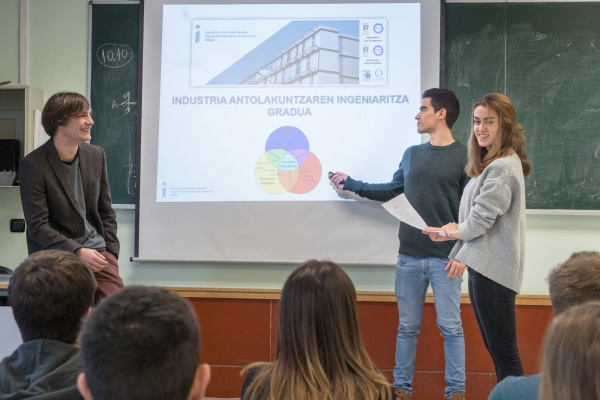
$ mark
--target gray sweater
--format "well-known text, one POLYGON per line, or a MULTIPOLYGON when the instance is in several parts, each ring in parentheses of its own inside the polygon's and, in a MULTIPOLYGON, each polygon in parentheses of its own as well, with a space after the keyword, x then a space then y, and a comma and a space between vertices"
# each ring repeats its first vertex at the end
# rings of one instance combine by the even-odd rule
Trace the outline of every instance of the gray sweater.
POLYGON ((516 292, 520 291, 523 276, 525 243, 525 200, 524 177, 520 160, 516 154, 495 160, 486 167, 480 176, 471 179, 465 188, 459 208, 459 233, 462 239, 457 241, 449 257, 464 264, 492 280, 516 292))

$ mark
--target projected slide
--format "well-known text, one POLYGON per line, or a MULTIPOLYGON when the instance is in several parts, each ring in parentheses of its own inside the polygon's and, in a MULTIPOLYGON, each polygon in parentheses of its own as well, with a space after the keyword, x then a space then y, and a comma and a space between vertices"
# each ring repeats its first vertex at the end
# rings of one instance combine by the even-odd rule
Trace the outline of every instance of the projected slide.
POLYGON ((317 157, 309 151, 308 139, 300 129, 289 126, 285 126, 277 129, 268 137, 264 155, 258 160, 255 173, 258 185, 268 193, 277 194, 288 192, 299 194, 305 194, 314 189, 320 180, 322 171, 320 163, 317 157))
POLYGON ((352 4, 235 4, 165 4, 162 9, 162 43, 160 57, 160 85, 155 199, 161 202, 343 201, 330 186, 326 173, 330 170, 346 172, 354 177, 372 182, 388 182, 406 147, 420 143, 414 118, 421 103, 420 5, 415 3, 352 4))

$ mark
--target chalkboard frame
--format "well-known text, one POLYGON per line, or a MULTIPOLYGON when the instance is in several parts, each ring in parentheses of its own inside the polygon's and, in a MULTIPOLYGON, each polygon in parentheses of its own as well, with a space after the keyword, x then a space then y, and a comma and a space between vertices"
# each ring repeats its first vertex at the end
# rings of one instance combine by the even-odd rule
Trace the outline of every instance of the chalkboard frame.
MULTIPOLYGON (((90 1, 88 3, 88 80, 87 91, 94 114, 95 124, 92 133, 91 143, 100 145, 105 149, 114 208, 119 209, 135 209, 138 202, 139 172, 139 150, 140 120, 141 100, 142 42, 141 42, 143 3, 138 0, 124 1, 90 1), (120 11, 122 6, 128 6, 129 15, 136 14, 137 29, 129 30, 129 36, 133 38, 132 46, 125 46, 127 51, 132 50, 130 63, 127 82, 135 87, 127 97, 118 98, 118 107, 132 114, 126 119, 121 115, 121 120, 117 121, 101 116, 104 105, 95 98, 94 87, 96 83, 94 76, 97 69, 96 50, 94 43, 96 33, 94 25, 94 6, 103 7, 113 12, 120 11), (108 144, 108 133, 102 130, 104 123, 108 120, 111 120, 113 128, 117 122, 121 122, 117 129, 125 130, 129 142, 119 150, 120 153, 128 152, 128 169, 126 178, 120 167, 126 168, 124 163, 119 163, 123 158, 124 154, 116 154, 111 148, 112 144, 108 144), (122 187, 123 179, 126 183, 128 193, 124 194, 122 187)), ((112 140, 118 146, 122 144, 118 139, 113 139, 115 130, 111 128, 112 140)), ((119 50, 114 46, 122 46, 121 42, 115 44, 107 50, 119 50)), ((113 104, 117 101, 117 97, 113 97, 113 104)))
MULTIPOLYGON (((89 37, 89 57, 88 94, 91 94, 92 76, 92 59, 93 55, 92 40, 93 29, 92 24, 92 7, 95 5, 131 5, 135 4, 139 5, 138 57, 138 87, 137 94, 138 110, 141 109, 141 72, 143 67, 141 62, 142 52, 143 9, 144 3, 139 1, 90 1, 89 24, 90 28, 89 37)), ((447 64, 447 55, 452 52, 448 45, 452 39, 447 30, 448 23, 447 19, 452 16, 448 11, 448 7, 452 7, 457 4, 473 4, 475 3, 450 2, 442 3, 441 40, 440 51, 441 53, 440 80, 446 88, 455 89, 448 83, 449 73, 449 67, 447 64)), ((572 215, 600 215, 600 209, 579 209, 575 207, 573 208, 550 208, 528 209, 527 214, 572 215)), ((131 145, 131 149, 139 162, 140 138, 140 124, 138 115, 136 127, 136 142, 131 145)), ((116 203, 114 208, 134 208, 138 201, 138 194, 137 193, 123 204, 116 203)), ((460 98, 463 103, 463 114, 460 118, 464 118, 469 111, 471 105, 465 102, 465 98, 460 98)), ((492 88, 488 91, 495 91, 506 92, 506 83, 504 87, 492 88)), ((461 141, 465 142, 467 136, 457 133, 456 136, 461 141)), ((502 2, 504 3, 495 3, 501 7, 509 7, 512 3, 502 2)), ((137 176, 135 181, 137 186, 139 179, 139 168, 136 161, 136 169, 137 176)), ((476 99, 469 98, 468 101, 472 102, 476 99)), ((109 180, 112 172, 109 169, 109 180)), ((525 124, 526 132, 529 127, 525 124)), ((110 149, 106 156, 110 156, 110 149)), ((510 96, 512 93, 506 93, 510 96)), ((485 94, 483 92, 478 95, 485 94)), ((536 166, 534 163, 534 170, 536 166)))

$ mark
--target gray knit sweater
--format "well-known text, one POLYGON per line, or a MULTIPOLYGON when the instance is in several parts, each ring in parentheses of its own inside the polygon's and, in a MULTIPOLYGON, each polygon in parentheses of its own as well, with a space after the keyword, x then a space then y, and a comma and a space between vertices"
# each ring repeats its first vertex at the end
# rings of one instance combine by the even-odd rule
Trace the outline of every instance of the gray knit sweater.
POLYGON ((448 258, 457 260, 492 280, 516 292, 520 291, 523 275, 525 243, 525 200, 524 177, 520 160, 516 154, 495 160, 486 167, 480 176, 471 179, 465 188, 460 204, 459 213, 459 233, 462 239, 457 241, 448 258))

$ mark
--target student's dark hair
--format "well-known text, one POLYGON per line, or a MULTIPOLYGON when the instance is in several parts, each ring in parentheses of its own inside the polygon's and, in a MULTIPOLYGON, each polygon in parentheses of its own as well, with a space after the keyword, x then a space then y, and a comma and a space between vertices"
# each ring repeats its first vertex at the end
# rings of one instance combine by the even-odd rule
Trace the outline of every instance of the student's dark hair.
POLYGON ((243 399, 262 400, 286 399, 291 400, 386 400, 392 398, 390 385, 371 360, 364 347, 358 327, 355 290, 351 280, 341 267, 330 261, 309 260, 297 267, 288 278, 283 287, 280 303, 276 361, 272 363, 255 363, 246 368, 263 365, 245 393, 243 399))
POLYGON ((590 301, 600 301, 600 252, 585 251, 574 253, 564 262, 553 269, 549 274, 547 279, 549 286, 549 293, 554 313, 557 315, 563 312, 570 307, 590 301))
POLYGON ((82 322, 89 309, 93 304, 96 287, 96 281, 91 271, 85 262, 72 253, 58 250, 44 250, 33 254, 23 261, 10 278, 8 290, 9 301, 17 324, 20 330, 23 341, 28 341, 38 339, 49 339, 71 344, 75 343, 79 334, 82 322))
POLYGON ((460 111, 460 107, 459 102, 454 92, 447 89, 436 88, 432 88, 424 91, 422 98, 430 98, 433 109, 437 112, 441 109, 446 109, 446 123, 450 130, 458 118, 460 111))
POLYGON ((51 137, 53 137, 58 127, 66 125, 70 119, 82 113, 87 112, 90 108, 90 104, 86 97, 78 93, 70 92, 60 92, 51 96, 46 103, 42 111, 41 122, 47 134, 51 137))
POLYGON ((93 311, 84 326, 81 337, 81 353, 86 382, 94 400, 166 399, 175 400, 184 400, 188 398, 201 357, 199 324, 188 302, 174 293, 164 288, 136 286, 128 286, 116 292, 102 301, 93 311))

